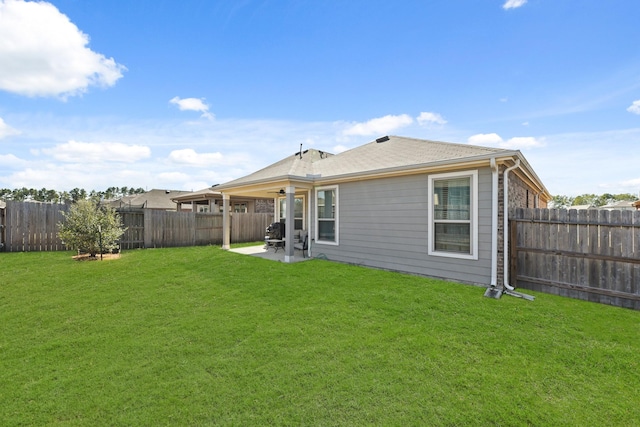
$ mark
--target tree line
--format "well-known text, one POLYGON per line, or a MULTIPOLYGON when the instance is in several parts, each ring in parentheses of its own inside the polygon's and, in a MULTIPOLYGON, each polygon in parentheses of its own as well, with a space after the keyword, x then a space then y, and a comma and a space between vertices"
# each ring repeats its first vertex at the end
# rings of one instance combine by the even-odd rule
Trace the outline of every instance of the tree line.
POLYGON ((0 189, 0 199, 18 201, 34 201, 54 203, 62 203, 77 202, 80 200, 108 200, 117 199, 128 195, 141 194, 146 192, 143 188, 125 187, 110 187, 103 191, 90 190, 88 193, 85 189, 75 188, 69 191, 58 191, 44 188, 40 189, 28 188, 24 187, 15 189, 10 189, 4 188, 0 189))
POLYGON ((555 208, 569 208, 572 206, 587 205, 592 206, 595 208, 622 201, 635 201, 639 199, 639 197, 631 193, 613 194, 606 193, 601 195, 591 194, 584 194, 574 197, 559 195, 553 196, 551 204, 555 208))

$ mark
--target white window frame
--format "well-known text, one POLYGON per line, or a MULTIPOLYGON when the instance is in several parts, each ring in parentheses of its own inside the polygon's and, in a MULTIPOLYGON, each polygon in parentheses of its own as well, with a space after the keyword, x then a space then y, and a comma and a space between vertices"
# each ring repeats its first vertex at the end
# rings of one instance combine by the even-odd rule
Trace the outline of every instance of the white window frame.
POLYGON ((248 203, 246 202, 233 202, 232 204, 231 211, 234 213, 248 213, 248 203))
MULTIPOLYGON (((306 204, 306 195, 303 194, 299 195, 294 195, 294 204, 296 199, 302 199, 302 208, 303 206, 302 215, 302 230, 306 230, 306 221, 307 213, 305 208, 306 204)), ((279 222, 285 213, 280 209, 282 199, 286 201, 286 197, 278 197, 277 199, 276 216, 279 222)), ((294 209, 294 218, 295 216, 295 207, 294 209)), ((295 218, 294 219, 294 227, 295 225, 295 218)))
POLYGON ((339 245, 339 189, 337 185, 333 186, 327 186, 319 187, 315 188, 315 210, 314 214, 315 220, 315 244, 329 245, 333 245, 335 246, 339 245), (335 224, 335 241, 320 240, 319 233, 319 223, 321 220, 318 216, 318 193, 321 191, 331 191, 331 190, 335 191, 335 216, 333 220, 335 224))
MULTIPOLYGON (((430 175, 428 181, 428 207, 429 211, 428 220, 428 255, 462 259, 478 260, 478 170, 472 170, 470 171, 454 172, 430 175), (455 252, 450 252, 439 250, 435 250, 435 224, 436 222, 434 212, 434 181, 445 179, 466 178, 470 178, 470 193, 471 201, 470 224, 470 249, 471 253, 468 254, 455 252)), ((452 223, 458 223, 457 220, 452 223)))

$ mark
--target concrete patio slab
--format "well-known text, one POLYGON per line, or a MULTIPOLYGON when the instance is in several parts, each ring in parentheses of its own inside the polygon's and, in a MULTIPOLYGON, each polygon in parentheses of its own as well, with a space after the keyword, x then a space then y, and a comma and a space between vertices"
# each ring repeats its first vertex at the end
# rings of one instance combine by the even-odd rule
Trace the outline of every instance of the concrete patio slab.
MULTIPOLYGON (((272 248, 267 249, 263 244, 258 246, 253 246, 231 249, 228 251, 240 254, 254 256, 260 258, 276 261, 284 262, 285 252, 283 249, 279 249, 276 251, 272 248)), ((304 258, 301 250, 296 250, 293 258, 293 262, 305 261, 310 258, 304 258)))

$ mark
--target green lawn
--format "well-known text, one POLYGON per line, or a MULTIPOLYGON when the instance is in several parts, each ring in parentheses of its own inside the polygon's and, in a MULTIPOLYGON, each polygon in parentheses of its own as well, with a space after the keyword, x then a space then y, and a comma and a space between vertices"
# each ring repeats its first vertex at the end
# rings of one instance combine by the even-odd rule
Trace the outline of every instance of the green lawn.
POLYGON ((315 260, 289 265, 226 252, 214 247, 127 251, 119 260, 74 262, 70 253, 0 253, 0 425, 160 426, 165 425, 322 425, 460 425, 549 426, 640 425, 640 312, 541 294, 532 302, 505 296, 500 301, 484 297, 481 288, 315 260))

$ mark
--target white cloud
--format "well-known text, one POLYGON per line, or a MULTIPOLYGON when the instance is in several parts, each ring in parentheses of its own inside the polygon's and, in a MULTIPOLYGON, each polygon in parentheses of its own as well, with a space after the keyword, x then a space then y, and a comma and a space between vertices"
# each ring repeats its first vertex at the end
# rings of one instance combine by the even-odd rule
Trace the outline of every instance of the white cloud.
POLYGON ((169 155, 169 160, 173 163, 184 165, 188 165, 200 167, 205 167, 220 164, 223 160, 223 156, 220 152, 210 153, 198 153, 192 149, 173 150, 169 155))
POLYGON ((497 133, 491 133, 489 134, 477 134, 468 138, 468 143, 474 145, 495 146, 506 149, 527 149, 541 147, 545 145, 544 140, 533 137, 515 137, 505 141, 497 133))
POLYGON ((0 139, 2 139, 9 136, 20 134, 21 132, 17 130, 6 124, 2 118, 0 118, 0 139))
POLYGON ((202 113, 201 117, 209 119, 213 119, 214 115, 209 112, 209 105, 204 102, 204 99, 194 98, 186 98, 182 99, 176 96, 169 101, 172 105, 173 104, 177 105, 180 111, 194 111, 202 113))
POLYGON ((132 163, 150 157, 151 151, 149 147, 138 145, 128 145, 120 143, 105 142, 101 143, 91 143, 79 142, 71 140, 67 143, 58 145, 51 149, 42 149, 43 153, 50 156, 59 161, 66 162, 92 163, 99 162, 113 162, 132 163))
POLYGON ((14 166, 24 164, 27 163, 16 156, 12 154, 5 154, 7 155, 0 154, 0 165, 7 166, 16 167, 14 166))
POLYGON ((447 122, 441 115, 437 113, 427 112, 421 112, 417 119, 417 120, 420 125, 431 124, 445 125, 447 122))
POLYGON ((633 102, 631 106, 627 108, 627 111, 632 113, 640 115, 640 100, 637 100, 633 102))
POLYGON ((147 184, 156 182, 152 174, 141 169, 141 165, 136 165, 136 170, 115 169, 106 164, 94 164, 89 171, 85 165, 77 163, 63 164, 56 164, 44 162, 34 162, 30 166, 16 171, 4 179, 0 178, 0 182, 5 181, 4 186, 8 188, 18 188, 22 187, 33 188, 48 188, 60 191, 68 191, 75 187, 90 190, 103 190, 110 186, 139 186, 144 188, 147 184))
POLYGON ((514 8, 518 8, 522 6, 527 3, 527 0, 508 0, 503 4, 502 8, 506 10, 514 8))
POLYGON ((413 118, 406 114, 400 115, 389 115, 382 117, 372 119, 366 122, 353 124, 348 128, 343 131, 343 134, 348 136, 353 135, 360 136, 383 135, 387 134, 395 130, 409 125, 413 123, 413 118))
POLYGON ((472 136, 468 138, 468 143, 475 145, 496 145, 502 143, 503 139, 499 135, 495 133, 491 133, 489 134, 477 134, 472 136))
POLYGON ((52 4, 45 2, 28 2, 21 0, 0 0, 0 90, 28 96, 59 96, 63 98, 86 92, 89 86, 113 86, 126 68, 101 54, 95 52, 88 48, 89 37, 85 34, 52 4))

